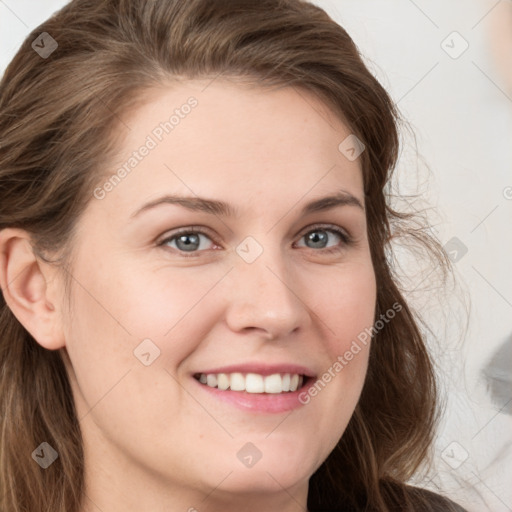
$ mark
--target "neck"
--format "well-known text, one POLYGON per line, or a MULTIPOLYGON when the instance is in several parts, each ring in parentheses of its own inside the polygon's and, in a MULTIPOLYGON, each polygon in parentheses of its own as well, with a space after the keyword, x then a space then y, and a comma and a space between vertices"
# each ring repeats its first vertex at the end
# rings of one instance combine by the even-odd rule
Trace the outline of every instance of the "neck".
POLYGON ((229 486, 230 474, 220 480, 217 487, 187 488, 172 483, 156 482, 154 476, 150 475, 143 480, 140 474, 133 472, 129 475, 108 474, 97 467, 94 472, 94 477, 86 478, 86 488, 80 512, 138 512, 143 509, 155 511, 172 510, 186 512, 259 512, 307 512, 307 497, 308 487, 306 482, 288 489, 280 488, 280 491, 270 492, 258 489, 247 492, 234 492, 229 486))

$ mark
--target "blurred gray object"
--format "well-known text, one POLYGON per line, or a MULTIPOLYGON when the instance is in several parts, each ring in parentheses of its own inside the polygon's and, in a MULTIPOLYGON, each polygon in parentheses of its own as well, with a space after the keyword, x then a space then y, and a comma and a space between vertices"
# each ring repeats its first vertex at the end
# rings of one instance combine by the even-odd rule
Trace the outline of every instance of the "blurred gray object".
POLYGON ((493 355, 490 361, 485 366, 482 371, 487 383, 487 388, 490 393, 491 399, 501 408, 501 412, 512 415, 512 379, 511 375, 512 371, 512 336, 510 336, 498 349, 493 355))

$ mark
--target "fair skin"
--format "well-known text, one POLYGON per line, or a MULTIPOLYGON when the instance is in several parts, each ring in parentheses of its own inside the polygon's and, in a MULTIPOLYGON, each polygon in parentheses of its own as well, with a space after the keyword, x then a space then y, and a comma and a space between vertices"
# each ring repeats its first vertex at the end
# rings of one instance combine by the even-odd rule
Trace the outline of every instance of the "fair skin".
POLYGON ((288 87, 273 91, 242 86, 218 79, 212 83, 196 80, 148 92, 145 104, 123 120, 130 127, 116 163, 108 168, 109 176, 146 140, 147 135, 192 95, 199 103, 103 200, 92 198, 79 224, 72 268, 72 318, 68 317, 58 272, 32 255, 28 233, 14 228, 0 232, 1 283, 8 305, 35 339, 47 349, 66 351, 72 364, 67 366, 84 442, 87 492, 82 512, 179 511, 244 511, 293 512, 307 509, 308 480, 341 438, 359 398, 367 370, 369 343, 310 401, 285 411, 254 410, 220 399, 194 378, 194 374, 228 365, 256 363, 261 366, 286 363, 303 366, 317 378, 327 371, 364 328, 373 325, 377 287, 369 250, 360 159, 350 161, 337 147, 352 132, 314 95, 288 87), (143 205, 167 193, 226 201, 239 212, 232 217, 190 210, 176 204, 162 204, 130 218, 143 205), (364 208, 350 204, 302 214, 305 204, 341 191, 357 198, 364 208), (160 356, 146 367, 132 353, 148 337, 160 349, 160 356), (158 245, 182 227, 201 226, 208 234, 188 235, 195 252, 187 252, 177 238, 158 245), (249 236, 263 252, 249 264, 235 249, 249 236), (246 442, 255 446, 262 458, 249 468, 236 456, 246 442), (324 225, 330 224, 353 236, 349 245, 324 225))

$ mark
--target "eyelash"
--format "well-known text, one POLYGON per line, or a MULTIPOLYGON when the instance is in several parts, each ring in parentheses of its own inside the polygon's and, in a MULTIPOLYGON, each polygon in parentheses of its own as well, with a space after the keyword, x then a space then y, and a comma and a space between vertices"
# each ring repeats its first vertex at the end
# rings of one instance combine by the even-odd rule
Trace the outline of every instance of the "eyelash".
MULTIPOLYGON (((215 244, 219 245, 209 232, 198 226, 192 226, 180 229, 170 235, 157 244, 158 247, 162 247, 167 243, 184 234, 203 234, 212 240, 215 244)), ((301 235, 301 239, 310 233, 318 230, 329 231, 334 233, 340 237, 344 246, 349 246, 353 244, 353 240, 351 236, 337 227, 332 225, 314 225, 301 235)), ((310 249, 316 252, 322 252, 328 254, 342 251, 342 247, 336 246, 331 248, 315 250, 316 249, 310 249)), ((172 248, 173 250, 178 252, 184 258, 197 257, 202 251, 195 251, 188 254, 184 251, 172 248)))

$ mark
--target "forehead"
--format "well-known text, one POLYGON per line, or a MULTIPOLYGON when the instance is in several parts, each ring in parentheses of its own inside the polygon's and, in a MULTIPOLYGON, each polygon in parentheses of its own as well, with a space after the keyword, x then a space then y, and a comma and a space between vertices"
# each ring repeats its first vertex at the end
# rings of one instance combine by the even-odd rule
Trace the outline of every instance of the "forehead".
POLYGON ((352 131, 319 99, 311 92, 289 86, 274 90, 222 80, 191 80, 184 82, 146 91, 142 97, 143 102, 123 118, 129 129, 119 146, 119 151, 104 176, 104 181, 121 174, 107 195, 112 206, 121 209, 151 200, 164 193, 177 193, 221 198, 235 206, 238 212, 249 206, 296 202, 334 193, 341 189, 357 197, 364 203, 363 184, 360 160, 350 161, 339 148, 352 131))

